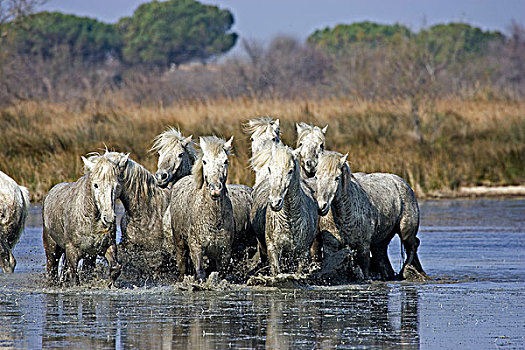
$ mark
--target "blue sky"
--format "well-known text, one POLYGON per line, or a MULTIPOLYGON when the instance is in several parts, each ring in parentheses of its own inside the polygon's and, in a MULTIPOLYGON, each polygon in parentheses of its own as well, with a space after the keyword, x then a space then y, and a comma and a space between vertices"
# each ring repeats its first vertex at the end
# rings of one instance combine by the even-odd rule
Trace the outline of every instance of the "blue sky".
MULTIPOLYGON (((366 20, 387 24, 401 23, 416 31, 422 26, 453 21, 464 21, 481 28, 506 32, 512 20, 525 25, 525 0, 323 0, 201 0, 201 2, 229 9, 234 15, 236 22, 233 29, 243 38, 266 41, 280 34, 290 35, 303 40, 315 30, 341 23, 349 23, 366 20)), ((115 22, 121 17, 131 15, 138 5, 149 1, 138 0, 49 0, 41 10, 59 11, 84 16, 93 17, 106 22, 115 22)))

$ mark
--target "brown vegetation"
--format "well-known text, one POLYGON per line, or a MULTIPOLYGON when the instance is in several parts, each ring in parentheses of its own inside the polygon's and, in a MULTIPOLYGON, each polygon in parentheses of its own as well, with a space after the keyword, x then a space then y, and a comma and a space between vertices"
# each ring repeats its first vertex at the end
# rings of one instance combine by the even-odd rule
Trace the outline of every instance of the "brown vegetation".
POLYGON ((157 157, 147 151, 151 148, 153 138, 169 126, 179 127, 185 135, 205 135, 214 134, 225 137, 234 136, 234 150, 236 157, 232 157, 229 183, 253 184, 253 174, 248 168, 249 140, 242 132, 241 124, 250 118, 268 114, 281 119, 282 140, 293 146, 296 137, 294 123, 300 121, 329 126, 327 133, 327 148, 349 154, 352 170, 368 172, 380 171, 396 173, 409 181, 419 196, 470 185, 491 184, 509 185, 523 183, 525 176, 525 102, 498 101, 479 97, 470 100, 442 99, 421 103, 419 109, 423 142, 414 133, 410 100, 382 100, 373 102, 360 99, 330 99, 308 100, 241 98, 175 103, 167 107, 138 105, 123 101, 107 106, 87 105, 80 108, 74 103, 24 102, 0 110, 0 168, 30 190, 33 200, 39 201, 55 183, 76 180, 82 172, 81 155, 107 147, 118 151, 131 152, 131 157, 154 171, 157 157))

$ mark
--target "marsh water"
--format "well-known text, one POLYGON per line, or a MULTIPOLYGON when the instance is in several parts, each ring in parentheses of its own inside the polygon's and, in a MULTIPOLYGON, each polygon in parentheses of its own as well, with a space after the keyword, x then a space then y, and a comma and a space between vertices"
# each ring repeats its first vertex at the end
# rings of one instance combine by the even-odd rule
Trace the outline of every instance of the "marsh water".
MULTIPOLYGON (((479 200, 445 200, 421 202, 420 259, 426 271, 434 280, 424 283, 382 282, 332 287, 310 287, 287 289, 226 285, 206 290, 185 290, 172 285, 149 287, 129 287, 113 289, 98 286, 58 289, 48 287, 44 281, 45 261, 41 238, 40 206, 32 206, 26 230, 14 252, 18 262, 15 274, 0 274, 0 348, 145 348, 299 348, 303 349, 322 348, 525 348, 525 199, 483 199, 479 200)), ((395 270, 399 270, 402 258, 399 241, 395 239, 388 249, 395 270)))

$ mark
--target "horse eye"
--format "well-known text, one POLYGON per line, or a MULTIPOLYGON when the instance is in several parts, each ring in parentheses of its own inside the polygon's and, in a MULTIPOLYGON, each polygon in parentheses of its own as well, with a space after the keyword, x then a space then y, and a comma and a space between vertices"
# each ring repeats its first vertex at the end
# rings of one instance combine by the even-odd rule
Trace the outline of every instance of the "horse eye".
POLYGON ((320 147, 321 150, 324 150, 324 144, 321 144, 320 147))
POLYGON ((229 164, 229 160, 227 158, 224 163, 225 165, 229 164))
POLYGON ((252 138, 251 136, 250 141, 253 142, 254 140, 253 136, 252 138))
POLYGON ((271 169, 272 168, 268 167, 268 172, 271 173, 271 169))
POLYGON ((183 153, 181 153, 177 156, 180 158, 184 157, 183 156, 183 153))
POLYGON ((340 176, 338 176, 335 178, 335 182, 339 182, 340 180, 340 176))
POLYGON ((273 140, 271 141, 276 142, 276 138, 275 137, 271 139, 273 140))
POLYGON ((205 166, 207 164, 205 160, 202 160, 202 162, 205 166))
POLYGON ((94 186, 94 188, 98 188, 98 184, 95 183, 94 186))
POLYGON ((302 143, 299 143, 298 147, 302 147, 302 143))
POLYGON ((288 174, 292 174, 293 173, 293 169, 290 169, 288 172, 288 174))

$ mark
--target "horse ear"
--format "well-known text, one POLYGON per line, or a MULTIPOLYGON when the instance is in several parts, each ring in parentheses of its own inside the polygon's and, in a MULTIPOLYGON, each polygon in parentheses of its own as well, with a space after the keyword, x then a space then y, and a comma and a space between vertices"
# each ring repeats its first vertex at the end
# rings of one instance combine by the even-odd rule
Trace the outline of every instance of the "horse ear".
POLYGON ((89 171, 92 171, 95 165, 96 164, 92 161, 88 159, 83 156, 81 156, 81 160, 82 159, 85 166, 89 171))
POLYGON ((296 128, 297 134, 300 134, 303 129, 304 129, 302 125, 300 124, 302 123, 296 123, 296 128))
POLYGON ((278 119, 276 119, 273 124, 275 128, 279 128, 280 124, 280 120, 278 119))
POLYGON ((185 146, 191 143, 192 141, 192 135, 188 136, 188 137, 183 139, 182 141, 182 145, 185 146))
POLYGON ((292 150, 292 154, 294 158, 294 159, 298 159, 300 155, 300 148, 296 148, 298 149, 292 150))
POLYGON ((130 153, 126 153, 128 154, 123 155, 120 160, 118 165, 121 170, 125 169, 127 162, 129 158, 130 153))
POLYGON ((204 151, 206 147, 206 143, 204 138, 203 137, 199 137, 199 144, 200 148, 204 151))
POLYGON ((340 158, 340 167, 343 167, 345 164, 347 160, 348 154, 347 152, 345 155, 340 158))
POLYGON ((328 126, 327 124, 322 130, 322 133, 325 134, 327 130, 328 126))
POLYGON ((227 141, 224 143, 224 149, 228 155, 229 153, 230 155, 232 148, 233 136, 231 136, 231 138, 227 141))

